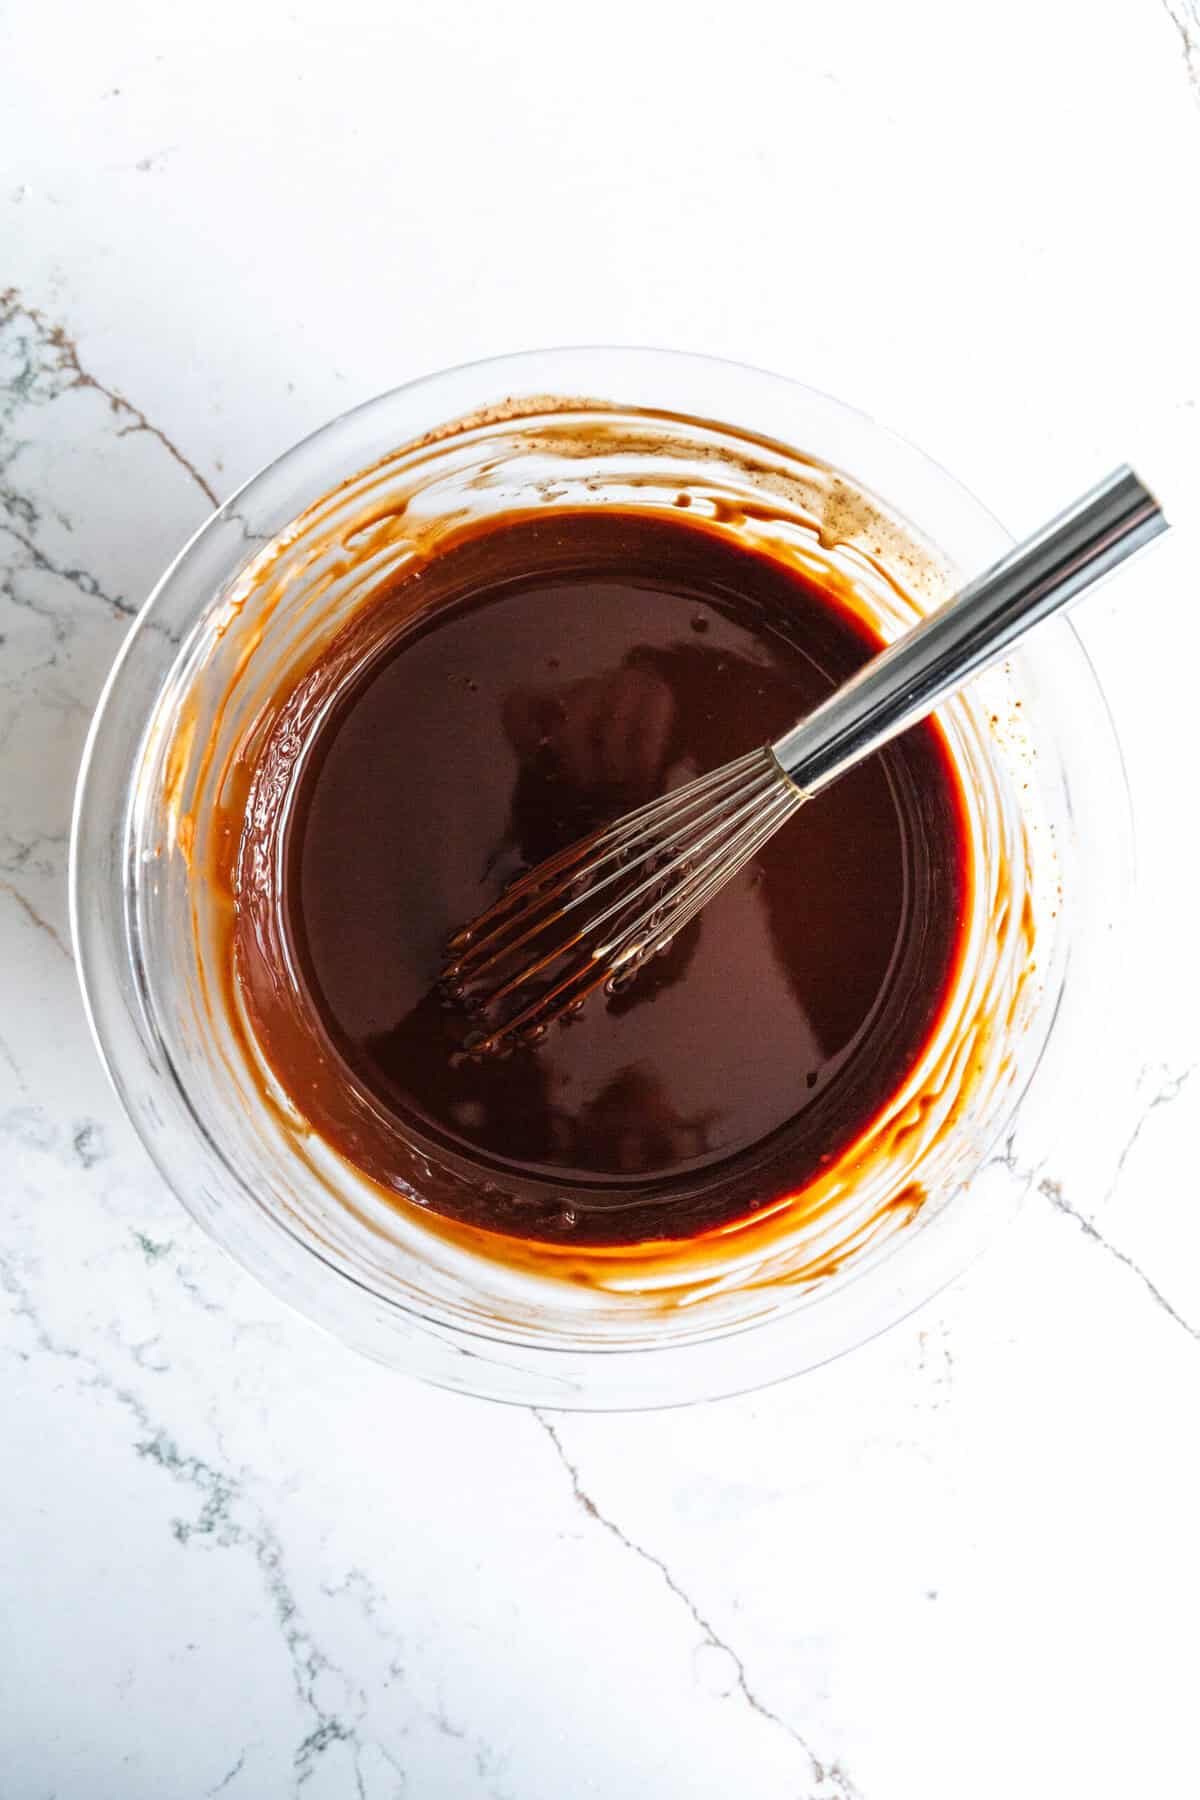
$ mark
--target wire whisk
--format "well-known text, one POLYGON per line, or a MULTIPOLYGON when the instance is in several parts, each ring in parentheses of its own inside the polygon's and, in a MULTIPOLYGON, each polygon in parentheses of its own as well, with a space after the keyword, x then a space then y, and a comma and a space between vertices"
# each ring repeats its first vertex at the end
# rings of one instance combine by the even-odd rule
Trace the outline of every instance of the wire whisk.
POLYGON ((1156 499, 1124 466, 877 656, 788 733, 586 835, 514 882, 488 910, 452 937, 442 983, 444 994, 473 1008, 480 1024, 465 1040, 466 1053, 480 1056, 539 1041, 554 1020, 573 1017, 599 988, 614 993, 633 980, 811 797, 928 713, 1044 619, 1061 609, 1167 527, 1156 499))

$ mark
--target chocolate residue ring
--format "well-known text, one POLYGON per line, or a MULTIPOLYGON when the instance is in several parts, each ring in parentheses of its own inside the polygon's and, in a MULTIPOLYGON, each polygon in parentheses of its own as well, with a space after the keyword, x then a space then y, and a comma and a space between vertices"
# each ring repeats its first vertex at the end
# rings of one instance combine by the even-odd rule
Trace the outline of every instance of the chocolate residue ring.
MULTIPOLYGON (((878 636, 887 637, 913 615, 918 585, 931 600, 947 585, 931 558, 837 473, 711 426, 562 402, 554 410, 463 427, 391 457, 322 500, 251 562, 210 627, 207 645, 191 646, 189 681, 164 758, 169 826, 166 850, 182 852, 191 867, 197 956, 209 975, 208 1006, 194 1021, 237 1078, 246 1106, 272 1116, 292 1155, 314 1164, 314 1122, 281 1092, 234 977, 232 906, 243 820, 264 743, 272 738, 272 770, 255 803, 268 810, 290 791, 289 758, 300 758, 316 714, 342 686, 361 676, 361 646, 348 630, 388 588, 418 605, 422 584, 396 578, 426 568, 483 522, 531 517, 529 464, 537 468, 535 518, 578 514, 580 507, 639 507, 649 519, 687 497, 689 519, 737 544, 765 551, 833 592, 878 636), (899 585, 898 560, 913 586, 899 585)), ((771 1290, 829 1278, 903 1229, 971 1156, 970 1116, 994 1106, 1017 1069, 1012 1046, 1033 1000, 1033 877, 1018 810, 999 780, 979 702, 970 698, 945 708, 944 729, 967 811, 972 893, 957 974, 920 1061, 860 1135, 818 1176, 751 1216, 706 1235, 609 1249, 497 1239, 439 1219, 423 1206, 420 1171, 430 1150, 419 1138, 386 1198, 405 1228, 479 1255, 507 1262, 540 1279, 692 1309, 704 1298, 750 1278, 761 1305, 771 1290)), ((346 1163, 339 1199, 378 1227, 378 1210, 362 1192, 360 1172, 346 1163)), ((348 1084, 365 1116, 380 1110, 370 1089, 348 1084)), ((488 1216, 504 1219, 503 1192, 493 1180, 488 1216)), ((241 861, 245 880, 258 853, 252 845, 241 861)))

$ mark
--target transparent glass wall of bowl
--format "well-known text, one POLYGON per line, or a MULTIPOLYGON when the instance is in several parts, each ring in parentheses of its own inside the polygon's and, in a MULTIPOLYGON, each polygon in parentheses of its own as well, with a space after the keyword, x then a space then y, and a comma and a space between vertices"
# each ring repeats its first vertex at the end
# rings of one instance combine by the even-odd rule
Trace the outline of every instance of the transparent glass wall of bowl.
POLYGON ((450 513, 624 500, 669 504, 675 491, 769 499, 783 533, 807 507, 850 545, 859 530, 923 609, 1007 547, 1008 537, 972 496, 913 448, 829 397, 754 369, 657 352, 582 350, 538 353, 454 370, 384 396, 326 427, 256 477, 197 534, 159 584, 126 642, 98 710, 80 779, 72 862, 73 921, 88 1012, 109 1072, 151 1154, 188 1209, 245 1266, 297 1309, 373 1357, 452 1388, 528 1403, 596 1408, 677 1403, 749 1388, 825 1361, 894 1323, 955 1275, 1014 1211, 1087 1077, 1098 975, 1128 890, 1128 824, 1119 754, 1093 674, 1069 626, 1057 623, 946 720, 951 739, 985 797, 993 867, 1026 853, 1038 911, 1037 974, 1011 1047, 1013 1075, 956 1135, 914 1224, 887 1232, 820 1282, 757 1283, 733 1260, 681 1304, 668 1279, 586 1290, 462 1248, 424 1224, 417 1209, 395 1207, 304 1132, 284 1094, 269 1108, 257 1098, 270 1073, 249 1066, 205 979, 216 927, 176 837, 166 765, 188 707, 196 746, 217 752, 182 771, 193 802, 282 667, 319 647, 380 575, 450 513), (622 409, 690 420, 671 455, 646 450, 632 417, 620 429, 603 409, 596 453, 564 455, 537 397, 582 397, 622 409), (397 483, 408 484, 405 530, 373 537, 369 558, 345 556, 345 545, 376 526, 397 483), (492 414, 415 452, 395 454, 455 419, 492 414), (240 688, 231 677, 251 632, 261 634, 240 688), (774 443, 746 468, 739 433, 774 443), (844 472, 848 485, 831 487, 803 458, 844 472))

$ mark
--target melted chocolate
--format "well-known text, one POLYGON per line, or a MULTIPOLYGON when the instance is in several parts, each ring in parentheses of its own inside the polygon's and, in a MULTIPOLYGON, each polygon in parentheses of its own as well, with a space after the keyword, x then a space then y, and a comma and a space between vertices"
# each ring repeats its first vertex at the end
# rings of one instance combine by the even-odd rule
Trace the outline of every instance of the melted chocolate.
POLYGON ((965 896, 965 833, 956 782, 937 727, 923 724, 805 808, 624 993, 591 998, 581 1018, 554 1025, 543 1042, 496 1060, 459 1054, 477 1022, 438 992, 447 939, 519 873, 603 821, 780 734, 878 648, 844 609, 792 568, 687 518, 602 509, 491 523, 401 578, 350 626, 279 719, 258 766, 239 859, 236 966, 255 1031, 282 1083, 319 1132, 375 1180, 467 1223, 534 1238, 602 1245, 686 1236, 749 1214, 802 1186, 855 1140, 912 1069, 934 1025, 955 965, 965 896))

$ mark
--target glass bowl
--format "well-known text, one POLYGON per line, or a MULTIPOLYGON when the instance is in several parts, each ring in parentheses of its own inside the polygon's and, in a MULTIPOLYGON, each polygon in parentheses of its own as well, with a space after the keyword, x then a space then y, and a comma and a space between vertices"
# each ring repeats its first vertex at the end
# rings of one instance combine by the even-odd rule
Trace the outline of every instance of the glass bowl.
POLYGON ((450 1388, 527 1404, 595 1409, 672 1404, 741 1391, 819 1364, 898 1321, 960 1271, 1021 1202, 1092 1063, 1094 1006, 1129 887, 1130 833, 1123 769, 1107 709, 1076 634, 1061 620, 938 715, 967 799, 974 870, 961 973, 922 1064, 853 1150, 806 1191, 740 1227, 674 1246, 576 1253, 452 1227, 420 1207, 420 1178, 398 1194, 375 1187, 316 1137, 257 1052, 228 977, 229 898, 203 876, 215 834, 229 826, 231 761, 268 715, 282 676, 303 668, 375 586, 445 531, 487 513, 613 503, 658 508, 685 502, 729 531, 837 572, 878 633, 893 636, 1012 542, 981 504, 917 450, 832 398, 768 373, 703 358, 648 350, 579 349, 529 353, 450 370, 381 396, 326 426, 253 478, 204 525, 158 584, 126 640, 97 709, 78 782, 71 862, 72 925, 88 1018, 115 1088, 162 1173, 197 1220, 267 1287, 362 1352, 450 1388))

